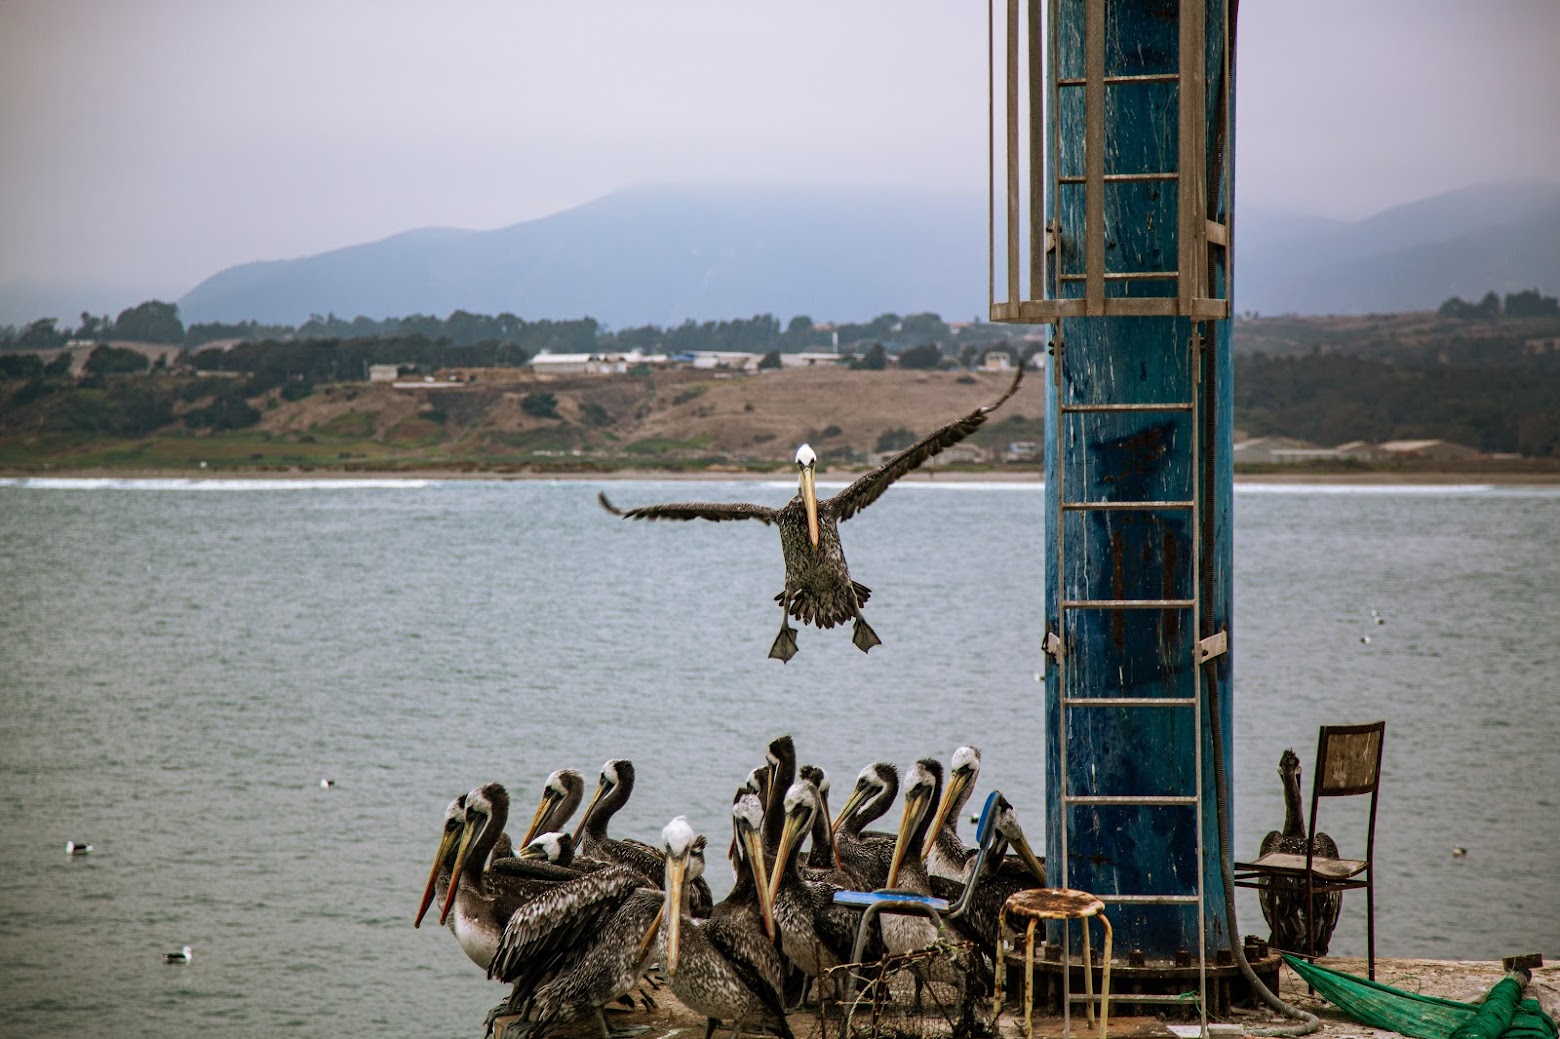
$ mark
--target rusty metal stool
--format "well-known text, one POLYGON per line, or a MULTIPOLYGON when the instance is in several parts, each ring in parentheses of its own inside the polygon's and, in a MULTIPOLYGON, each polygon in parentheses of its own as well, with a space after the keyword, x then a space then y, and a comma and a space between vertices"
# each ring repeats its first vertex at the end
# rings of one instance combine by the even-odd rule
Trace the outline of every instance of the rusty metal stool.
MULTIPOLYGON (((1088 930, 1088 918, 1097 917, 1103 925, 1105 935, 1100 998, 1100 1039, 1107 1039, 1110 966, 1112 951, 1112 933, 1103 902, 1088 892, 1063 888, 1036 888, 1017 892, 1006 901, 999 916, 995 1006, 994 1013, 1001 1014, 1006 957, 1001 953, 1001 940, 1005 932, 1008 913, 1027 919, 1025 938, 1025 979, 1023 1000, 1025 1009, 1025 1034, 1032 1039, 1032 1005, 1034 936, 1037 924, 1042 920, 1079 920, 1083 943, 1086 1019, 1091 1028, 1094 1022, 1092 964, 1092 953, 1088 930)), ((1070 1035, 1070 963, 1063 963, 1063 990, 1064 1034, 1070 1035)))

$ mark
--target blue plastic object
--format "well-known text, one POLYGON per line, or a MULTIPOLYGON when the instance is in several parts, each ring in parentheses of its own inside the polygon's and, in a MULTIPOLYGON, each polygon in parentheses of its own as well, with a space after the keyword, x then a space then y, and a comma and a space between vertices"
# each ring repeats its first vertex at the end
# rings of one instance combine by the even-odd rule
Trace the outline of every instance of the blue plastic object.
POLYGON ((988 829, 995 813, 995 806, 1001 798, 1001 791, 993 790, 987 797, 980 815, 976 833, 976 845, 982 845, 986 843, 988 829))
POLYGON ((854 891, 836 891, 833 897, 834 903, 861 908, 883 903, 911 903, 928 907, 939 912, 945 912, 949 907, 949 903, 945 899, 901 891, 881 890, 872 892, 854 891))

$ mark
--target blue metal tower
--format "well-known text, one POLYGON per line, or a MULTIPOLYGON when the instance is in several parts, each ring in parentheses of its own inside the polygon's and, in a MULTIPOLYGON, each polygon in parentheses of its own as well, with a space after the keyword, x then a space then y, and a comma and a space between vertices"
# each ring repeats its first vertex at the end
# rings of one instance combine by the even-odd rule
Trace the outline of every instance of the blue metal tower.
MULTIPOLYGON (((1006 206, 993 205, 992 320, 1050 325, 1046 430, 1046 751, 1048 867, 1053 884, 1090 891, 1107 903, 1119 950, 1146 963, 1195 963, 1202 978, 1230 947, 1222 910, 1210 712, 1217 704, 1226 734, 1231 730, 1230 668, 1232 441, 1229 264, 1233 111, 1231 11, 1226 0, 1049 0, 1043 24, 1039 0, 1008 0, 993 11, 993 66, 1005 65, 1006 96, 992 95, 994 193, 1006 206)), ((1226 775, 1233 757, 1226 738, 1223 754, 1226 775)))

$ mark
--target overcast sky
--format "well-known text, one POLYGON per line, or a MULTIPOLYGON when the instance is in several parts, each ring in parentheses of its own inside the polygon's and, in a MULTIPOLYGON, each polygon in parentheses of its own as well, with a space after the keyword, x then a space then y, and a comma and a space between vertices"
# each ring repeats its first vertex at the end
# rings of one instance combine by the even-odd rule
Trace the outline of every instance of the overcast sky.
MULTIPOLYGON (((966 0, 801 0, 763 5, 726 0, 164 0, 0 0, 0 281, 117 283, 179 295, 205 276, 236 262, 303 255, 431 224, 489 229, 555 211, 629 184, 739 182, 893 185, 982 193, 986 158, 985 6, 966 0)), ((1555 0, 1247 0, 1240 13, 1237 179, 1243 204, 1347 218, 1489 179, 1560 180, 1560 3, 1555 0)))

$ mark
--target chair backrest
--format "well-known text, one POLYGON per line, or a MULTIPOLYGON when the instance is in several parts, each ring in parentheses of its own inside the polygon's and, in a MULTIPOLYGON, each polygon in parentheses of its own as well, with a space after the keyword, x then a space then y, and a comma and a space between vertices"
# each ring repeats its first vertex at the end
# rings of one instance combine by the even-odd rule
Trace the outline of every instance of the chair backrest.
POLYGON ((1379 783, 1385 721, 1362 725, 1346 726, 1321 726, 1319 734, 1317 763, 1313 778, 1313 797, 1347 796, 1375 792, 1379 783))
MULTIPOLYGON (((1365 861, 1373 861, 1374 836, 1385 725, 1385 720, 1361 725, 1320 726, 1318 748, 1307 833, 1314 837, 1317 831, 1317 811, 1320 798, 1370 794, 1370 802, 1365 861)), ((1308 839, 1307 862, 1311 857, 1311 843, 1308 839)))

